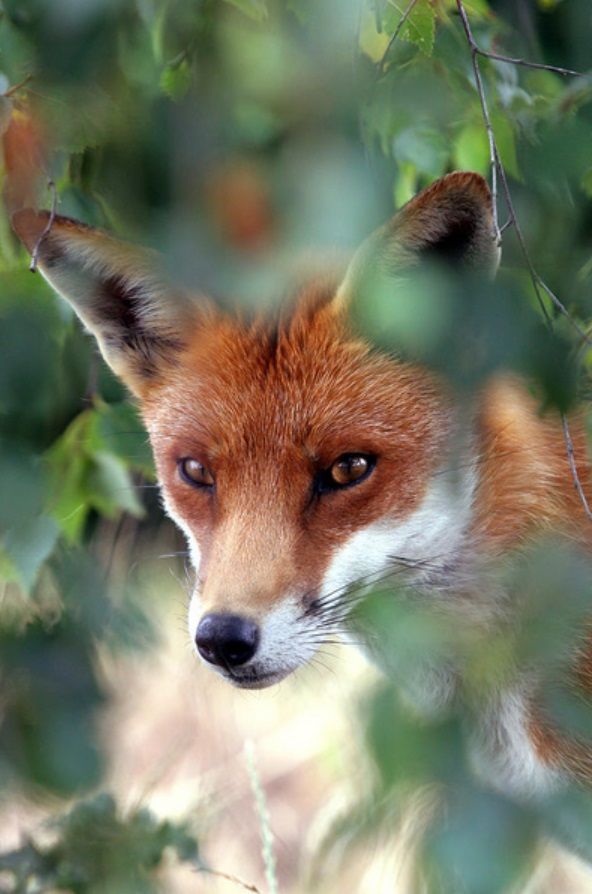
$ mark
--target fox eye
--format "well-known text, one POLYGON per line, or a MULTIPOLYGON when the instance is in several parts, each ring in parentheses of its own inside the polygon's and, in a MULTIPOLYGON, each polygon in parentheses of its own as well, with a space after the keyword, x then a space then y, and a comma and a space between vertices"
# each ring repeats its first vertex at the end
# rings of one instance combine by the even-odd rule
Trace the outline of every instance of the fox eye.
POLYGON ((187 483, 195 487, 203 487, 210 488, 214 486, 215 482, 213 475, 202 463, 192 458, 184 458, 178 462, 179 473, 182 479, 187 483))
POLYGON ((322 492, 345 488, 361 482, 372 473, 377 459, 372 455, 348 453, 341 456, 327 469, 320 473, 317 479, 317 491, 322 492))

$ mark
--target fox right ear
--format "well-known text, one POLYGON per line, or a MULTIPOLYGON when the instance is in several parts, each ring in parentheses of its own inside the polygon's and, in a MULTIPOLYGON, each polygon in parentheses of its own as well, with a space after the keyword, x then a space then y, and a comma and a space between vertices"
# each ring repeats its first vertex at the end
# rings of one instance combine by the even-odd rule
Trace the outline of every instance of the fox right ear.
POLYGON ((448 263, 459 268, 479 270, 493 276, 499 263, 500 249, 493 221, 492 195, 482 175, 471 172, 455 172, 441 178, 413 198, 386 224, 373 233, 359 248, 351 262, 337 296, 338 304, 346 304, 364 291, 368 280, 377 277, 396 280, 398 274, 407 269, 418 266, 424 260, 448 263))
POLYGON ((13 228, 30 252, 36 254, 38 268, 52 287, 70 303, 86 327, 96 338, 105 360, 136 395, 141 396, 164 367, 172 361, 195 325, 199 313, 193 301, 184 293, 169 286, 160 274, 157 254, 120 242, 106 233, 57 214, 51 219, 49 213, 24 210, 12 216, 13 228))

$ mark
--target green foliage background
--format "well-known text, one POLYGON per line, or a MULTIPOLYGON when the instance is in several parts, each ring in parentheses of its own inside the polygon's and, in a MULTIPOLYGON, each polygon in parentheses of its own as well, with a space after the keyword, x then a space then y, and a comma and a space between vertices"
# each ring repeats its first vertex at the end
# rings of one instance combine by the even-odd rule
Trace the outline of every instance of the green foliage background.
MULTIPOLYGON (((52 136, 48 173, 56 184, 60 212, 160 247, 178 278, 218 295, 264 303, 277 299, 290 284, 290 259, 306 247, 350 249, 418 189, 452 168, 489 172, 489 148, 465 34, 451 0, 419 0, 402 24, 407 4, 390 0, 93 0, 5 0, 0 6, 0 132, 18 115, 37 115, 52 136), (235 199, 246 206, 246 224, 233 220, 233 186, 246 163, 256 199, 235 199)), ((138 550, 175 536, 163 530, 146 436, 121 387, 105 369, 69 311, 27 267, 28 259, 11 234, 7 213, 0 210, 0 615, 0 781, 7 791, 81 799, 100 788, 104 762, 93 720, 104 699, 94 659, 97 647, 150 649, 151 635, 134 576, 114 573, 113 546, 127 515, 139 520, 138 550)), ((591 314, 592 152, 592 15, 588 0, 465 0, 476 41, 484 50, 576 69, 581 75, 571 76, 480 58, 496 142, 536 270, 569 309, 569 319, 542 293, 555 334, 545 334, 541 309, 513 229, 504 233, 504 268, 498 285, 470 308, 453 297, 446 313, 429 301, 378 309, 363 325, 389 346, 421 356, 472 387, 500 364, 521 370, 537 382, 543 399, 563 409, 571 405, 592 359, 572 325, 588 331, 591 314), (488 336, 481 367, 458 365, 467 336, 488 336)), ((525 810, 477 787, 465 770, 461 718, 448 718, 426 731, 410 721, 387 683, 365 709, 369 755, 376 765, 377 791, 360 796, 360 815, 346 818, 360 838, 381 817, 376 805, 400 796, 413 779, 454 786, 448 821, 429 839, 426 860, 430 891, 501 892, 524 871, 541 828, 556 827, 573 845, 573 815, 584 816, 575 845, 592 854, 590 806, 578 792, 561 804, 525 810)), ((158 889, 152 871, 170 844, 183 859, 196 860, 197 849, 187 831, 142 813, 122 818, 107 796, 80 803, 56 824, 56 845, 44 850, 31 844, 0 858, 9 890, 150 891, 158 889), (114 844, 105 854, 85 845, 94 829, 107 830, 114 844)), ((579 590, 582 615, 589 606, 588 575, 567 562, 555 586, 579 590)), ((421 622, 410 628, 396 618, 383 627, 407 631, 406 645, 428 635, 421 622)), ((500 222, 508 211, 500 193, 500 222)))

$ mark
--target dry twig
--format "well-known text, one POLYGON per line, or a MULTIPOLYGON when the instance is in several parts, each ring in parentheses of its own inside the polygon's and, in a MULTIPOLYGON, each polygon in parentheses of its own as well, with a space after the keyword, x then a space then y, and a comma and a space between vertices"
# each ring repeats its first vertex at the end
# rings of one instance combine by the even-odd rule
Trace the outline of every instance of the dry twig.
POLYGON ((53 180, 49 178, 47 186, 48 190, 52 195, 52 203, 48 219, 46 225, 36 242, 32 252, 29 268, 30 272, 36 272, 40 247, 43 241, 51 230, 56 215, 57 207, 57 190, 53 180))
POLYGON ((505 55, 483 50, 477 46, 475 51, 480 56, 494 60, 533 69, 550 71, 565 76, 574 76, 576 77, 583 76, 583 73, 561 67, 548 64, 533 62, 519 58, 509 57, 505 55))
POLYGON ((219 871, 207 868, 200 868, 197 872, 202 872, 231 882, 254 894, 261 894, 260 889, 253 885, 245 882, 236 876, 219 871))
POLYGON ((25 78, 18 83, 12 86, 2 94, 4 97, 9 98, 15 94, 29 83, 32 79, 32 74, 28 74, 25 78))

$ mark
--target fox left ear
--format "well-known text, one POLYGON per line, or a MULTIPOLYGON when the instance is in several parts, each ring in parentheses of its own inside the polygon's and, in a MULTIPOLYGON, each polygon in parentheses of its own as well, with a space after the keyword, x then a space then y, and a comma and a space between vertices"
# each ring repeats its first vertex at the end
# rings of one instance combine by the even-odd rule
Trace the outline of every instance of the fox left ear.
POLYGON ((500 249, 493 219, 492 196, 486 181, 481 175, 471 172, 454 172, 439 179, 412 199, 388 222, 372 234, 362 245, 353 257, 337 296, 338 303, 346 303, 355 298, 364 287, 364 282, 378 275, 382 278, 395 277, 404 270, 417 266, 424 261, 443 262, 462 269, 479 270, 491 276, 495 275, 500 257, 500 249))
POLYGON ((48 212, 37 212, 26 209, 15 214, 12 219, 13 228, 31 253, 36 252, 38 268, 52 287, 70 303, 86 327, 96 338, 105 360, 136 395, 141 397, 164 365, 171 362, 196 318, 197 312, 194 302, 184 293, 169 286, 159 273, 158 255, 121 242, 106 233, 57 214, 51 221, 48 212))

